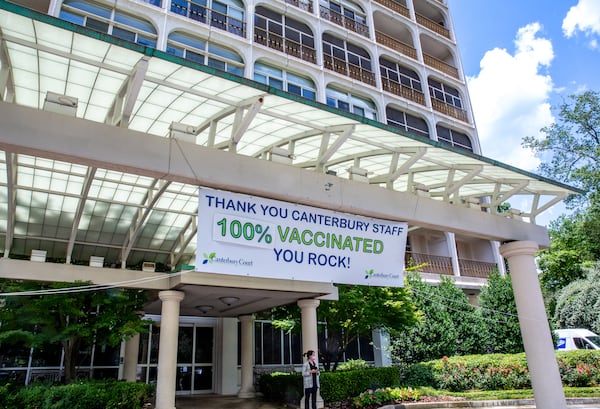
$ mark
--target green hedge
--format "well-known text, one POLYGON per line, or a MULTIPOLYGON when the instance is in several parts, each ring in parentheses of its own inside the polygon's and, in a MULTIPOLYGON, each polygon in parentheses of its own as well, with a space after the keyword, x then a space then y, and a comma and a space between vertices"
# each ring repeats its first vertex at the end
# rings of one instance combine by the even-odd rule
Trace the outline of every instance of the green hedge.
POLYGON ((57 386, 41 385, 33 385, 8 392, 8 387, 0 391, 0 407, 10 407, 27 409, 140 409, 150 398, 152 390, 149 385, 142 383, 133 383, 117 381, 95 381, 90 382, 83 382, 57 386))
MULTIPOLYGON (((374 368, 329 372, 321 372, 320 379, 321 388, 320 393, 325 402, 337 402, 357 396, 366 390, 399 385, 400 377, 400 369, 396 367, 387 367, 385 368, 374 368)), ((275 373, 262 375, 259 380, 259 389, 265 399, 270 401, 279 402, 297 403, 303 395, 302 377, 300 373, 275 373)))
MULTIPOLYGON (((525 353, 519 354, 499 354, 464 356, 440 359, 409 366, 403 371, 402 384, 406 386, 429 386, 434 388, 452 391, 479 390, 503 390, 531 388, 530 380, 525 353)), ((562 380, 564 386, 600 386, 600 351, 577 350, 579 351, 558 352, 556 356, 562 380)))

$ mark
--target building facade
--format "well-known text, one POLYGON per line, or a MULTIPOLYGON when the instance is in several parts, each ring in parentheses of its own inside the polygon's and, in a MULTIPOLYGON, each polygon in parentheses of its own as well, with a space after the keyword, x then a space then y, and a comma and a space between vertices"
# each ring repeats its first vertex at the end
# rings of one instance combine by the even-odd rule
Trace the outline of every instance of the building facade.
MULTIPOLYGON (((89 276, 90 267, 103 270, 92 278, 103 283, 119 282, 120 273, 135 281, 156 278, 168 283, 128 282, 124 285, 160 291, 144 311, 155 323, 148 333, 124 343, 120 351, 108 351, 93 345, 83 352, 86 371, 158 383, 158 408, 169 408, 175 393, 215 393, 251 396, 254 368, 299 365, 302 350, 322 348, 315 315, 320 300, 335 300, 338 292, 333 284, 225 277, 200 271, 184 274, 195 264, 196 249, 198 186, 235 190, 375 217, 409 221, 405 265, 417 266, 425 279, 435 284, 444 276, 450 277, 474 298, 492 270, 505 271, 499 249, 501 241, 528 240, 547 246, 546 230, 535 225, 535 217, 573 190, 499 165, 482 157, 448 5, 445 0, 274 0, 266 1, 214 0, 83 0, 14 1, 19 7, 4 6, 2 39, 7 45, 0 55, 4 124, 5 223, 2 277, 41 279, 39 264, 64 282, 89 276), (268 320, 256 320, 252 314, 296 301, 303 312, 301 339, 273 330, 268 320), (498 214, 498 205, 519 193, 534 197, 530 209, 498 214), (37 29, 12 28, 12 12, 37 29), (86 150, 60 139, 99 136, 85 141, 86 150), (35 69, 25 62, 30 53, 39 56, 35 69), (38 137, 24 123, 40 128, 48 140, 38 137), (20 107, 35 108, 34 119, 15 121, 32 115, 20 107), (43 28, 61 38, 45 38, 43 28), (143 135, 162 137, 151 141, 143 135)), ((4 364, 7 371, 21 371, 26 380, 50 374, 60 361, 46 367, 33 365, 37 351, 20 351, 4 364)), ((370 340, 360 340, 351 355, 381 364, 387 361, 370 347, 370 340)), ((380 333, 374 335, 373 344, 385 342, 380 333)))

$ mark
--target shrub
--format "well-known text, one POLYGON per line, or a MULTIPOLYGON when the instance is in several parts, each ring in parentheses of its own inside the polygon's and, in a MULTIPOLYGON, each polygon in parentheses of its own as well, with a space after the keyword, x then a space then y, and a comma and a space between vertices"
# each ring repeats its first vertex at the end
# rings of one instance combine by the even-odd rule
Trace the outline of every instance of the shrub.
POLYGON ((303 382, 301 373, 295 372, 290 373, 274 372, 273 373, 261 375, 258 382, 260 392, 262 393, 265 400, 276 402, 283 402, 294 403, 299 402, 304 393, 303 388, 303 382))
MULTIPOLYGON (((349 399, 369 389, 373 390, 381 388, 399 385, 400 377, 399 367, 387 367, 385 368, 374 368, 329 372, 322 372, 320 376, 321 396, 327 402, 337 402, 349 399)), ((300 373, 273 373, 262 375, 259 380, 259 389, 265 399, 270 401, 296 403, 303 396, 302 377, 300 373)))
POLYGON ((361 359, 350 359, 343 363, 338 366, 338 370, 342 371, 351 370, 365 369, 370 368, 370 365, 365 361, 361 359))
POLYGON ((409 365, 403 371, 401 382, 402 385, 410 387, 425 386, 429 386, 437 388, 437 384, 435 376, 431 365, 422 364, 421 362, 417 364, 409 365))
MULTIPOLYGON (((425 386, 452 391, 463 391, 472 389, 481 390, 503 390, 531 388, 531 383, 526 358, 524 353, 518 354, 492 354, 445 358, 409 366, 403 371, 402 384, 406 386, 425 386)), ((579 350, 575 351, 560 352, 556 354, 558 364, 562 381, 565 386, 593 386, 600 385, 600 351, 579 350)))
POLYGON ((150 399, 151 388, 148 384, 117 381, 103 381, 97 382, 91 381, 58 386, 40 385, 34 385, 22 388, 8 398, 12 407, 44 409, 139 409, 150 399))
POLYGON ((360 395, 353 399, 353 404, 355 408, 364 409, 379 407, 386 404, 394 404, 409 401, 417 401, 419 398, 419 392, 410 388, 391 388, 387 387, 374 390, 368 390, 360 394, 360 395))

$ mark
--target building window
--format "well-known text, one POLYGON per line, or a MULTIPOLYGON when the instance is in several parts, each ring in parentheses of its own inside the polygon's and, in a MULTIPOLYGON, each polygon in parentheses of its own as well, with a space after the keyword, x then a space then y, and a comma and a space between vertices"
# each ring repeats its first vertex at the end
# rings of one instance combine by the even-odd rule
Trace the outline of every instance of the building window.
POLYGON ((167 52, 195 62, 237 75, 243 76, 244 68, 242 57, 234 51, 222 46, 179 32, 174 32, 169 35, 167 47, 167 52))
POLYGON ((64 20, 104 33, 112 35, 119 38, 146 46, 155 48, 157 35, 155 29, 151 23, 131 15, 122 12, 114 8, 101 5, 92 2, 79 0, 68 0, 63 3, 59 17, 64 20))
POLYGON ((335 107, 339 109, 359 115, 372 120, 377 120, 377 111, 374 103, 368 99, 359 97, 345 91, 342 91, 331 87, 327 87, 326 92, 326 99, 327 105, 335 107))
POLYGON ((383 89, 390 92, 425 106, 425 100, 422 88, 421 79, 415 71, 397 63, 382 57, 380 60, 380 67, 383 89))
POLYGON ((255 365, 301 365, 303 361, 302 358, 302 345, 300 333, 288 333, 282 330, 275 328, 269 320, 256 320, 254 324, 255 326, 255 365))
POLYGON ((343 0, 320 0, 319 5, 321 17, 367 37, 369 36, 369 29, 366 20, 366 15, 360 6, 351 2, 343 0))
POLYGON ((452 87, 435 80, 429 78, 429 88, 430 94, 433 99, 437 100, 460 109, 464 108, 463 107, 462 101, 458 90, 452 87))
POLYGON ((316 56, 314 39, 314 35, 307 25, 298 21, 265 8, 261 6, 256 7, 254 32, 255 42, 269 47, 312 63, 316 63, 316 56))
POLYGON ((316 88, 313 81, 308 78, 280 69, 270 65, 259 62, 256 62, 254 70, 254 79, 257 81, 275 88, 283 90, 312 100, 316 100, 316 88))
POLYGON ((191 0, 171 0, 171 12, 184 16, 193 20, 198 21, 243 37, 245 37, 244 6, 242 2, 237 0, 191 0))
POLYGON ((387 107, 386 110, 387 122, 388 124, 401 129, 407 132, 428 138, 430 137, 427 122, 423 119, 391 107, 387 107))
POLYGON ((325 68, 345 75, 371 85, 375 85, 375 77, 372 68, 371 58, 368 52, 362 48, 347 42, 328 33, 323 33, 323 44, 324 64, 325 68))
POLYGON ((449 145, 463 149, 470 152, 474 152, 473 151, 472 143, 470 139, 466 134, 444 127, 440 125, 436 125, 436 130, 438 138, 438 141, 449 145))

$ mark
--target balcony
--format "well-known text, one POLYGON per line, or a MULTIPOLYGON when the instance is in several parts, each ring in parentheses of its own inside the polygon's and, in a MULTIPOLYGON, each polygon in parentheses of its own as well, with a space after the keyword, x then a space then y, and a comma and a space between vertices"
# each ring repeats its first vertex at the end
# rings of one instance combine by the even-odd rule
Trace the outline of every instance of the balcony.
POLYGON ((444 73, 457 79, 461 79, 459 77, 458 69, 457 68, 438 59, 430 55, 423 53, 424 63, 428 66, 444 73))
POLYGON ((312 0, 286 0, 286 4, 291 4, 301 9, 302 10, 308 11, 309 13, 313 13, 313 9, 312 0))
POLYGON ((320 8, 320 14, 321 18, 323 18, 348 29, 369 38, 369 29, 367 25, 363 23, 359 22, 352 18, 346 16, 341 13, 321 5, 320 8))
POLYGON ((171 12, 184 16, 191 19, 234 34, 242 37, 246 37, 246 27, 244 21, 232 17, 220 11, 210 9, 199 3, 192 1, 179 4, 171 1, 171 12))
POLYGON ((375 85, 375 76, 373 72, 356 65, 351 64, 344 60, 336 58, 330 55, 324 55, 324 64, 325 68, 352 78, 373 86, 375 85))
MULTIPOLYGON (((451 257, 440 256, 421 253, 409 252, 405 252, 405 263, 406 267, 423 265, 416 270, 422 273, 440 274, 452 276, 454 273, 452 266, 452 261, 451 257)), ((472 260, 460 259, 458 260, 460 271, 462 277, 471 277, 487 279, 491 273, 497 270, 497 265, 494 263, 472 260)))
POLYGON ((420 14, 416 13, 416 20, 418 24, 447 38, 451 39, 449 30, 437 23, 420 14))
POLYGON ((284 52, 289 55, 293 56, 312 63, 316 63, 316 52, 314 48, 301 44, 289 39, 285 38, 278 34, 255 27, 254 39, 256 43, 264 45, 275 50, 284 52))
POLYGON ((443 101, 433 98, 432 99, 432 108, 437 111, 447 115, 453 117, 466 123, 469 123, 468 118, 467 112, 465 110, 449 104, 443 101))
POLYGON ((410 18, 410 12, 408 8, 407 7, 392 0, 375 0, 375 2, 380 4, 387 8, 400 14, 408 18, 410 18))
POLYGON ((382 81, 383 89, 394 94, 410 100, 422 105, 425 106, 425 102, 424 93, 418 90, 409 87, 405 85, 393 80, 388 78, 382 77, 382 81))
POLYGON ((380 31, 376 31, 376 41, 380 44, 399 52, 402 54, 415 60, 418 60, 416 48, 397 40, 390 36, 380 31))

